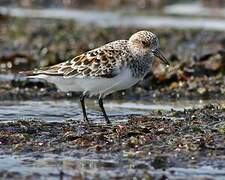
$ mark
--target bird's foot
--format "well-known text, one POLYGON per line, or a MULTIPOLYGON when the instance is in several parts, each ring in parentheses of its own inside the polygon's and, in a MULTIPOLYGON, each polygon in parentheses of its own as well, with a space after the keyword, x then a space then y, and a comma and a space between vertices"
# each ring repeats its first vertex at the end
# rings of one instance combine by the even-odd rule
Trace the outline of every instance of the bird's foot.
POLYGON ((84 117, 83 120, 85 122, 88 124, 90 123, 88 118, 86 117, 84 117))
POLYGON ((105 120, 107 124, 111 124, 110 120, 107 118, 109 117, 105 118, 105 120))

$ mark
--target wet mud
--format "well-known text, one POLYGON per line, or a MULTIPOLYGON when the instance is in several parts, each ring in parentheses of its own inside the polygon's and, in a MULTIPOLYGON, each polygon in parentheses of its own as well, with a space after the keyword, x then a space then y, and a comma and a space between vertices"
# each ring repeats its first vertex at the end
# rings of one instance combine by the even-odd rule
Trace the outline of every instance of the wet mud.
POLYGON ((127 122, 117 122, 118 117, 111 117, 112 125, 107 125, 104 123, 97 123, 93 121, 87 124, 82 121, 78 121, 68 120, 60 122, 47 122, 43 120, 19 120, 11 122, 0 123, 0 152, 1 156, 0 161, 10 158, 14 159, 9 164, 9 171, 1 170, 0 174, 8 179, 20 177, 27 178, 43 177, 60 178, 58 177, 73 178, 78 177, 82 179, 99 177, 100 175, 104 178, 129 178, 134 177, 138 178, 143 177, 150 178, 184 178, 188 175, 192 176, 209 178, 222 176, 225 168, 224 157, 224 134, 225 130, 224 121, 225 117, 224 114, 225 110, 223 105, 214 104, 205 106, 201 108, 179 111, 154 111, 146 115, 132 115, 126 116, 127 122), (24 169, 36 165, 41 162, 47 169, 44 174, 39 164, 34 171, 29 173, 13 169, 13 163, 21 164, 24 169), (211 173, 207 175, 201 171, 210 167, 211 173), (193 173, 193 169, 199 169, 199 174, 193 173), (49 169, 57 167, 52 174, 49 169), (101 173, 95 171, 96 167, 101 173), (213 173, 218 171, 216 175, 213 173))

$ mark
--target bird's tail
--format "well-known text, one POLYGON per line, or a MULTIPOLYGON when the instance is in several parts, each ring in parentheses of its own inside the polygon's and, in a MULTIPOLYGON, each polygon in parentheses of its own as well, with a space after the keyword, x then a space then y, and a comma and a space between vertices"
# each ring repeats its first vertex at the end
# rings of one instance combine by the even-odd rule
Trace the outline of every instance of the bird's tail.
POLYGON ((42 70, 37 70, 39 69, 36 70, 22 71, 18 73, 22 76, 25 76, 27 78, 43 78, 46 76, 40 71, 42 70))
POLYGON ((23 76, 29 76, 27 77, 37 75, 37 73, 36 73, 32 70, 28 70, 30 71, 22 71, 18 73, 23 76))

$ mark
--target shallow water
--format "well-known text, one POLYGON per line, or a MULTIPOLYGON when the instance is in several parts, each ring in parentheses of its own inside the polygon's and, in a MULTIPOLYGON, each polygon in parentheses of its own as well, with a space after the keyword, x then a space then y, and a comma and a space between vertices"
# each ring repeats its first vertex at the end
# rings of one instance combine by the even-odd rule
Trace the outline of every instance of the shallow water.
POLYGON ((15 8, 11 7, 0 7, 0 13, 4 15, 8 15, 14 17, 42 18, 51 19, 70 19, 74 20, 79 23, 84 24, 92 24, 103 27, 119 27, 123 26, 126 27, 149 28, 164 28, 187 29, 200 29, 221 31, 225 31, 225 19, 220 19, 199 18, 185 17, 177 17, 165 15, 166 16, 151 15, 145 16, 129 14, 127 15, 123 14, 120 12, 105 12, 85 10, 80 10, 74 9, 72 10, 60 8, 38 9, 15 8))
POLYGON ((170 179, 216 179, 220 180, 224 179, 225 173, 225 168, 213 168, 210 166, 199 166, 198 168, 192 167, 187 168, 177 167, 172 167, 165 170, 159 169, 153 169, 150 163, 145 161, 141 161, 129 159, 119 159, 119 155, 109 159, 96 156, 95 158, 91 157, 84 157, 84 154, 82 158, 68 157, 48 154, 44 156, 31 157, 27 156, 0 156, 0 170, 7 173, 4 174, 3 178, 5 178, 12 173, 13 174, 17 173, 20 177, 29 177, 43 179, 68 179, 77 178, 83 175, 85 175, 87 179, 93 179, 97 177, 101 179, 115 178, 124 177, 130 177, 134 176, 139 177, 143 177, 143 173, 148 174, 156 179, 160 179, 163 175, 170 179))
POLYGON ((164 12, 167 14, 178 15, 195 16, 199 16, 216 17, 225 17, 225 9, 222 7, 218 8, 212 7, 207 7, 202 5, 202 3, 195 2, 193 3, 185 3, 175 4, 169 5, 164 8, 164 12), (191 12, 190 10, 191 8, 191 12))
MULTIPOLYGON (((71 119, 74 120, 82 120, 82 113, 80 105, 78 99, 73 101, 66 100, 52 101, 0 101, 0 121, 11 121, 25 119, 35 119, 47 121, 62 121, 71 119)), ((127 120, 127 116, 132 115, 146 115, 150 112, 156 110, 170 111, 172 109, 177 111, 181 111, 185 109, 202 107, 204 105, 210 103, 218 103, 218 101, 210 100, 212 101, 167 101, 169 102, 161 101, 127 101, 105 100, 105 107, 108 114, 111 118, 117 117, 117 121, 122 121, 127 120)), ((102 122, 103 118, 99 110, 97 102, 93 100, 86 100, 88 116, 91 120, 97 122, 102 122)))

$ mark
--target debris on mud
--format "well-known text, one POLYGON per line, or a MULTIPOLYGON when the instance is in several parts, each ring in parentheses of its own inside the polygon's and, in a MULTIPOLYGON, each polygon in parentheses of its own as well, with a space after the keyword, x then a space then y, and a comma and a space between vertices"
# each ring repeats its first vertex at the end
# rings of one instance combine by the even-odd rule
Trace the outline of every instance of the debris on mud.
MULTIPOLYGON (((98 161, 102 158, 107 158, 112 160, 119 157, 121 162, 133 161, 130 165, 135 169, 150 171, 153 169, 167 169, 171 167, 195 167, 201 166, 201 163, 207 162, 215 168, 225 168, 225 164, 216 164, 215 160, 218 162, 224 158, 224 140, 225 127, 224 123, 225 119, 225 110, 223 106, 219 105, 208 105, 202 108, 180 111, 173 111, 167 112, 155 111, 146 116, 130 116, 128 122, 121 123, 117 124, 114 116, 112 125, 98 124, 93 123, 87 124, 80 122, 71 120, 59 122, 51 122, 32 120, 22 120, 0 123, 0 145, 1 147, 0 154, 27 155, 32 156, 48 154, 54 154, 58 156, 64 155, 79 158, 80 156, 78 152, 82 153, 82 158, 89 157, 90 155, 98 157, 98 161)), ((126 173, 123 177, 130 175, 130 173, 126 173)), ((81 177, 87 177, 84 173, 81 177)), ((117 168, 117 165, 113 166, 113 168, 117 168)))
POLYGON ((210 149, 211 150, 223 150, 224 130, 225 110, 223 106, 209 105, 202 108, 180 111, 162 112, 158 111, 150 113, 148 116, 130 116, 128 122, 116 124, 116 117, 114 117, 114 121, 112 125, 98 124, 93 123, 87 124, 81 121, 81 122, 69 120, 64 122, 49 122, 33 120, 20 120, 13 122, 0 123, 0 134, 1 152, 16 153, 38 151, 51 152, 57 149, 60 153, 75 148, 83 148, 99 152, 113 152, 131 150, 151 151, 153 153, 167 153, 179 151, 192 152, 210 149))

